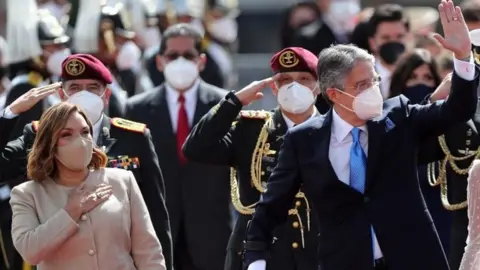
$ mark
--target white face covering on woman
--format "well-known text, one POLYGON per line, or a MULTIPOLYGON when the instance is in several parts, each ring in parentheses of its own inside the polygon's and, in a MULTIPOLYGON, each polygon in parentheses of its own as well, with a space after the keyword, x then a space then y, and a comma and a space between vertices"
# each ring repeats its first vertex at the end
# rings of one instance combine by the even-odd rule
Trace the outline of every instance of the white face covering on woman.
POLYGON ((311 89, 305 86, 294 81, 294 82, 283 86, 279 88, 277 96, 277 100, 281 108, 286 111, 293 114, 298 114, 306 112, 315 101, 315 97, 311 89))

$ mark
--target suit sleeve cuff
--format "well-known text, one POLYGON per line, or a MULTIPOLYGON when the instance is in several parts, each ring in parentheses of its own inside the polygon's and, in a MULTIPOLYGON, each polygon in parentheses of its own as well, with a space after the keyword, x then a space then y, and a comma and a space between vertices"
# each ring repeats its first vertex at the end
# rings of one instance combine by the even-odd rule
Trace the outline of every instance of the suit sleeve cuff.
POLYGON ((6 119, 12 119, 18 116, 19 115, 15 114, 11 111, 9 106, 8 106, 4 109, 2 117, 6 119))
POLYGON ((258 260, 256 261, 255 261, 249 265, 247 270, 266 270, 266 261, 264 260, 258 260))
POLYGON ((475 75, 475 67, 474 60, 472 55, 470 55, 470 57, 469 61, 461 60, 455 58, 453 59, 454 65, 454 70, 457 75, 461 78, 467 81, 471 81, 474 79, 475 75))

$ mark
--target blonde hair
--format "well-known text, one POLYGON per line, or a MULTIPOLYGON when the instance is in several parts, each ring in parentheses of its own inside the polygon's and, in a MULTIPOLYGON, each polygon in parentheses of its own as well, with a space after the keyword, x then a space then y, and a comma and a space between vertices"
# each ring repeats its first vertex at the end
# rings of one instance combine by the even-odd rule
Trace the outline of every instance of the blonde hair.
MULTIPOLYGON (((85 113, 76 105, 64 102, 63 102, 51 107, 43 113, 38 125, 38 129, 33 146, 28 156, 27 175, 30 179, 41 182, 56 175, 58 169, 55 162, 55 156, 58 139, 60 138, 60 133, 65 126, 70 116, 75 113, 79 113, 86 121, 92 135, 92 125, 85 113)), ((107 156, 98 148, 94 146, 92 158, 88 166, 91 169, 96 169, 105 167, 108 161, 107 156)))

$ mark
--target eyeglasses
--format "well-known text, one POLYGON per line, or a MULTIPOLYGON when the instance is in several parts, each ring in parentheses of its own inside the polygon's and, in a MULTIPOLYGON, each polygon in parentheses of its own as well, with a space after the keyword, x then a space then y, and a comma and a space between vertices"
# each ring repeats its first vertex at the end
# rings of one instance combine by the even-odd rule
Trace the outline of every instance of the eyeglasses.
POLYGON ((345 89, 355 89, 356 93, 362 92, 363 91, 374 86, 379 85, 381 81, 381 77, 379 76, 375 76, 374 78, 360 81, 354 84, 356 85, 352 86, 346 86, 345 89))

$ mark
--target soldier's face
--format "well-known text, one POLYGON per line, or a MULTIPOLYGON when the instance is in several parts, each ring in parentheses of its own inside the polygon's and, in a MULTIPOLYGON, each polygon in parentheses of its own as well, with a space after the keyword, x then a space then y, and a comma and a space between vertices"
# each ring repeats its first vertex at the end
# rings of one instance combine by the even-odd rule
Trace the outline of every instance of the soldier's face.
POLYGON ((275 96, 278 91, 278 89, 285 85, 287 85, 293 82, 296 82, 305 86, 311 89, 312 90, 314 90, 316 85, 317 80, 316 79, 311 73, 307 72, 282 72, 284 73, 280 73, 275 76, 274 86, 271 88, 273 89, 275 96))
POLYGON ((86 79, 81 79, 77 80, 70 80, 63 83, 62 88, 59 92, 60 97, 64 101, 76 93, 83 91, 87 91, 92 93, 100 97, 103 101, 105 108, 108 104, 109 98, 111 94, 111 90, 107 87, 101 82, 96 80, 86 79))

